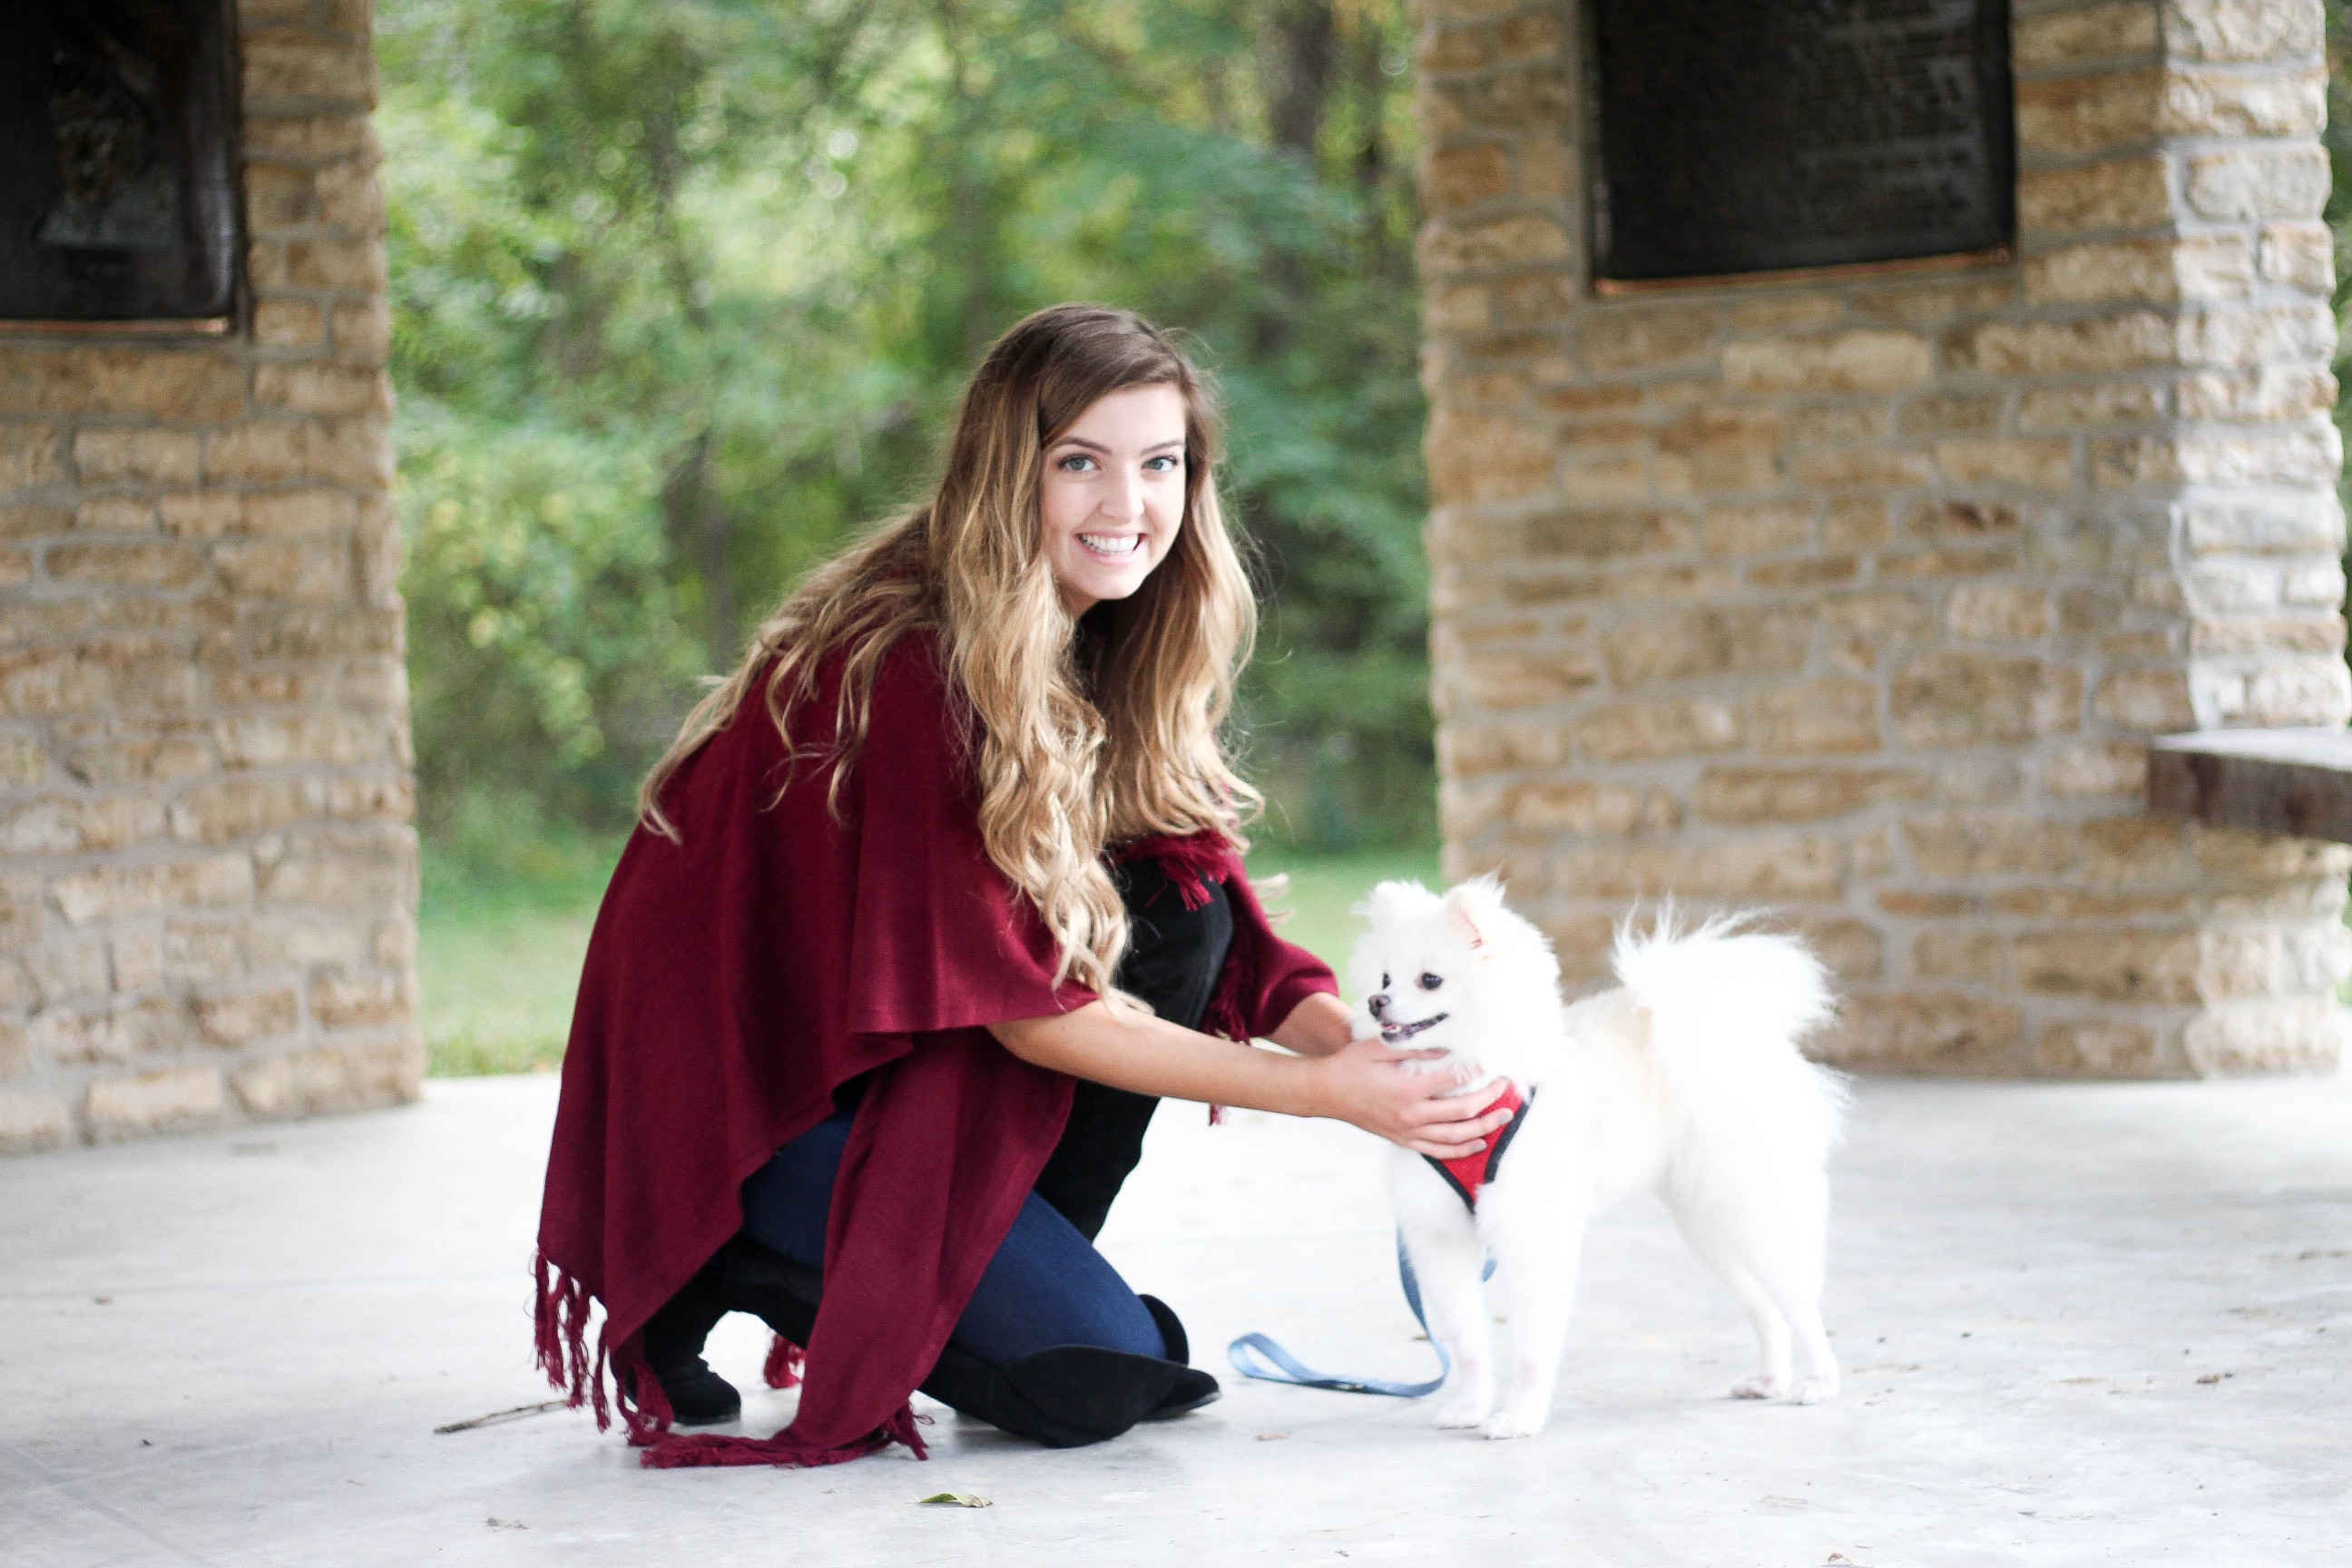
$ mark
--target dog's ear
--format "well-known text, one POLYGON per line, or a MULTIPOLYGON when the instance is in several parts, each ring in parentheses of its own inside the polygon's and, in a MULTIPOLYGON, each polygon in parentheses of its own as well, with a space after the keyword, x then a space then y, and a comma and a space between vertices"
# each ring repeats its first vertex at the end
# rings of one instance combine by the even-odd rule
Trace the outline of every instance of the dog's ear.
POLYGON ((1389 880, 1378 884, 1365 899, 1353 907, 1352 913, 1377 925, 1400 921, 1425 913, 1439 901, 1422 883, 1409 880, 1389 880))
POLYGON ((1484 952, 1502 914, 1506 913, 1501 883, 1491 872, 1456 885, 1444 896, 1444 904, 1449 925, 1472 951, 1484 952))

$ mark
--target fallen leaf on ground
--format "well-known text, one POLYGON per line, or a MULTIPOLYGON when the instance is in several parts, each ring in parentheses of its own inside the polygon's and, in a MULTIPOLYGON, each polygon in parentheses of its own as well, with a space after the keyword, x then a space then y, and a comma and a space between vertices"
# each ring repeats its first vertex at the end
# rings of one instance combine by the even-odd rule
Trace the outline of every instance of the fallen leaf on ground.
POLYGON ((921 1504, 949 1505, 976 1509, 992 1506, 992 1500, 971 1493, 946 1492, 942 1491, 919 1500, 921 1504))
POLYGON ((1286 1432, 1270 1432, 1255 1435, 1255 1440, 1261 1442, 1282 1440, 1286 1439, 1290 1435, 1286 1432))

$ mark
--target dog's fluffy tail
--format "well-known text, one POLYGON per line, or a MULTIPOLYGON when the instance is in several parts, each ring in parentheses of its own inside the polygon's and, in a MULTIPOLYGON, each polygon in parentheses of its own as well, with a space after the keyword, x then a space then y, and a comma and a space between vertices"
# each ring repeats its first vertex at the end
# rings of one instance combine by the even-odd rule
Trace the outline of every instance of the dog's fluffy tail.
POLYGON ((1717 917, 1681 931, 1670 908, 1643 931, 1628 922, 1619 932, 1613 957, 1616 975, 1650 1018, 1650 1058, 1679 1103, 1692 1112, 1762 1115, 1828 1144, 1847 1099, 1841 1078, 1802 1058, 1801 1043, 1832 1016, 1833 1004, 1825 969, 1803 942, 1794 937, 1755 930, 1745 917, 1717 917))

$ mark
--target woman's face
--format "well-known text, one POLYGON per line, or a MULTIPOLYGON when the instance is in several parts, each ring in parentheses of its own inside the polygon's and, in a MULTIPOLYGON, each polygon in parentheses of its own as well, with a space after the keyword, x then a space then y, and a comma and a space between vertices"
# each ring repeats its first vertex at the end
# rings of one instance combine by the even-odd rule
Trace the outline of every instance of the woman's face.
POLYGON ((1131 596, 1173 547, 1182 521, 1186 487, 1186 403, 1181 391, 1171 384, 1124 388, 1097 400, 1045 451, 1039 505, 1044 542, 1066 607, 1075 618, 1100 601, 1131 596))

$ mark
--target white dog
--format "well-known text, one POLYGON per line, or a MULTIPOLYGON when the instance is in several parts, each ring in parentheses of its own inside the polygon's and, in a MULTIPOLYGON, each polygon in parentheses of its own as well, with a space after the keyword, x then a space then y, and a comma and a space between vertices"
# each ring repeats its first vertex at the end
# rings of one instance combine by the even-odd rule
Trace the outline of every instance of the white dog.
POLYGON ((1358 910, 1371 922, 1352 960, 1363 1034, 1375 1026, 1392 1046, 1444 1049, 1427 1070, 1469 1069, 1468 1093, 1489 1099, 1507 1088, 1528 1103, 1482 1153, 1447 1166, 1398 1149, 1391 1190, 1405 1248, 1420 1282, 1432 1334, 1455 1359, 1435 1424, 1510 1438, 1539 1432, 1549 1414, 1588 1215, 1624 1193, 1647 1187, 1664 1198, 1693 1250, 1738 1297, 1759 1339, 1761 1370, 1732 1390, 1737 1396, 1817 1402, 1836 1393, 1839 1374, 1819 1311, 1827 1209, 1826 1162, 1845 1098, 1838 1079, 1800 1055, 1797 1042, 1832 1012, 1822 968, 1801 942, 1718 920, 1680 935, 1664 920, 1648 935, 1622 931, 1613 960, 1621 987, 1562 1007, 1556 960, 1541 932, 1505 906, 1499 884, 1482 877, 1438 897, 1416 883, 1384 882, 1358 910), (1499 1364, 1480 1285, 1484 1260, 1492 1256, 1507 1317, 1511 1359, 1499 1364))

